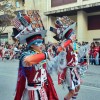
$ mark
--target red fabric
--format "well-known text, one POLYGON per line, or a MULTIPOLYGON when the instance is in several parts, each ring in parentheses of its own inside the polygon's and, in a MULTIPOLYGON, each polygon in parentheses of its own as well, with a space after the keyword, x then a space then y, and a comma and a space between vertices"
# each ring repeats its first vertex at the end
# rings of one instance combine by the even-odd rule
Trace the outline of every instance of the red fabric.
MULTIPOLYGON (((45 82, 44 87, 48 97, 48 100, 59 100, 56 92, 54 86, 53 82, 50 75, 47 73, 47 80, 48 86, 45 82)), ((22 95, 25 88, 25 86, 26 80, 24 76, 20 76, 23 74, 21 74, 22 70, 21 67, 18 72, 18 79, 16 91, 16 95, 14 100, 21 100, 22 95)), ((28 83, 32 83, 33 82, 33 78, 35 77, 37 70, 36 72, 35 67, 31 67, 33 68, 30 70, 26 69, 28 68, 24 69, 25 73, 25 74, 27 78, 28 83)), ((37 78, 38 80, 38 76, 39 78, 41 74, 41 70, 37 71, 39 72, 39 77, 38 75, 37 78)), ((46 70, 46 64, 45 64, 43 66, 46 70)), ((33 98, 32 100, 34 100, 33 98)))
MULTIPOLYGON (((58 96, 54 87, 54 85, 51 77, 49 73, 47 73, 47 79, 48 85, 44 84, 45 89, 48 97, 48 100, 59 100, 58 97, 58 96)), ((47 63, 43 64, 43 68, 47 69, 46 68, 46 64, 47 63)))
POLYGON ((93 55, 93 50, 90 50, 89 53, 89 55, 93 55))
POLYGON ((0 57, 2 57, 2 50, 0 48, 0 57))
POLYGON ((47 73, 48 86, 48 100, 59 100, 55 89, 54 86, 53 82, 50 75, 47 73))
POLYGON ((72 41, 73 40, 66 40, 68 41, 64 42, 64 47, 66 48, 72 41))
MULTIPOLYGON (((25 74, 27 78, 27 82, 30 83, 36 83, 36 80, 41 77, 41 70, 36 71, 35 67, 34 66, 30 69, 32 70, 27 70, 27 67, 25 70, 25 74), (38 71, 38 74, 35 78, 35 76, 38 71), (33 79, 36 78, 35 80, 33 79)), ((35 84, 34 87, 36 87, 35 84)))
POLYGON ((95 48, 94 46, 93 52, 94 50, 93 55, 94 59, 99 51, 99 47, 97 45, 95 48))
POLYGON ((32 23, 31 22, 30 18, 26 15, 24 17, 28 23, 32 23))
POLYGON ((73 52, 73 48, 69 45, 67 48, 67 52, 68 52, 66 56, 67 62, 67 66, 72 66, 70 67, 74 66, 73 67, 75 66, 74 61, 75 63, 75 54, 73 52))
POLYGON ((93 54, 94 59, 95 58, 97 54, 96 50, 93 54))
POLYGON ((68 38, 70 34, 71 34, 73 30, 71 28, 65 35, 66 38, 68 38))
POLYGON ((64 67, 63 72, 59 72, 58 75, 58 84, 62 84, 62 80, 63 82, 66 76, 66 74, 67 68, 65 68, 64 67))
POLYGON ((99 53, 100 51, 100 45, 99 47, 99 53))
POLYGON ((99 46, 96 46, 94 49, 94 51, 99 52, 99 46))
POLYGON ((20 75, 20 73, 22 69, 19 69, 18 74, 18 79, 16 88, 16 92, 14 100, 21 100, 22 95, 25 88, 25 85, 26 81, 25 77, 20 75))
POLYGON ((45 62, 43 65, 44 70, 45 69, 48 69, 45 67, 47 67, 45 62))
POLYGON ((87 65, 87 63, 88 62, 84 61, 80 63, 80 66, 85 65, 87 65))
POLYGON ((29 92, 28 90, 29 100, 34 100, 34 92, 35 91, 31 90, 29 92))

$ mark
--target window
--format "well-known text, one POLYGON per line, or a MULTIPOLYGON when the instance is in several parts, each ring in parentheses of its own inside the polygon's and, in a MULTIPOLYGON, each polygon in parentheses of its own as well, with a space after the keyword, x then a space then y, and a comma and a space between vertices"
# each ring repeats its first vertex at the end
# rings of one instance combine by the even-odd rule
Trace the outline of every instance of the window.
POLYGON ((51 0, 51 7, 54 7, 67 4, 77 2, 77 0, 51 0))
POLYGON ((77 0, 63 0, 64 4, 67 4, 77 2, 77 0))
POLYGON ((100 29, 100 15, 96 15, 92 16, 88 16, 88 30, 93 30, 100 29))
POLYGON ((51 7, 59 6, 63 4, 63 0, 51 0, 51 7))
POLYGON ((8 42, 8 33, 2 33, 4 34, 0 34, 0 43, 3 43, 8 42))

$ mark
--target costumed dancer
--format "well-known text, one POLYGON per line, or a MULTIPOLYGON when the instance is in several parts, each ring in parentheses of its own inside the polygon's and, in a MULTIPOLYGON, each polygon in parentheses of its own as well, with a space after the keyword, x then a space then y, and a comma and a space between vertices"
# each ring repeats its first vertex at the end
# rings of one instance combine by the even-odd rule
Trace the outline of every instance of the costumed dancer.
POLYGON ((31 23, 23 29, 16 37, 18 39, 20 43, 27 43, 27 50, 21 54, 20 60, 19 62, 18 77, 16 89, 16 92, 14 100, 58 100, 58 97, 55 90, 53 82, 47 70, 46 59, 48 59, 48 56, 46 52, 43 52, 42 47, 43 49, 43 40, 45 36, 46 32, 46 31, 43 26, 43 28, 39 27, 35 27, 35 25, 33 25, 41 22, 40 16, 39 15, 39 20, 40 21, 36 20, 38 16, 36 16, 36 11, 34 16, 34 12, 32 13, 35 20, 32 21, 35 23, 31 23), (39 29, 36 29, 37 28, 39 29))
POLYGON ((56 36, 54 37, 55 39, 62 40, 62 44, 60 45, 63 45, 58 48, 58 52, 61 52, 64 48, 66 52, 66 67, 61 66, 60 68, 60 72, 58 74, 58 84, 67 83, 68 85, 68 90, 69 90, 68 94, 65 95, 64 100, 68 100, 73 99, 71 100, 76 100, 76 98, 78 94, 78 92, 80 88, 80 77, 77 71, 77 70, 76 66, 78 61, 77 61, 76 57, 77 58, 74 52, 73 47, 73 43, 76 39, 75 29, 76 23, 72 21, 69 19, 67 18, 69 17, 63 16, 65 17, 58 18, 55 24, 56 26, 56 28, 51 27, 50 30, 56 33, 56 36), (64 21, 64 25, 63 22, 63 20, 62 19, 66 20, 64 21))
POLYGON ((93 56, 95 61, 95 65, 99 65, 99 46, 97 42, 95 42, 95 44, 93 56))
POLYGON ((89 58, 87 56, 89 53, 90 49, 90 45, 89 44, 85 44, 81 46, 78 48, 78 56, 77 54, 78 60, 78 66, 77 64, 78 71, 80 75, 80 77, 83 77, 88 68, 88 63, 89 65, 88 60, 89 58))

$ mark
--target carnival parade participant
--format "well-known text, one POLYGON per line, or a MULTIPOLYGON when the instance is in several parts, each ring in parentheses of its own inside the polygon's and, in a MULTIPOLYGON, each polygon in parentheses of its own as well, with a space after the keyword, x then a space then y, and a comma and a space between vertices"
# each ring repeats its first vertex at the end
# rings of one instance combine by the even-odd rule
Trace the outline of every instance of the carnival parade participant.
POLYGON ((84 45, 79 46, 78 51, 78 56, 77 54, 78 58, 78 65, 77 66, 78 72, 81 78, 84 76, 88 68, 89 62, 88 58, 89 59, 88 55, 89 55, 90 48, 90 44, 89 43, 85 43, 84 45))
MULTIPOLYGON (((36 28, 34 24, 37 24, 38 21, 35 20, 35 22, 31 24, 30 24, 23 29, 16 37, 19 41, 21 43, 27 42, 27 50, 21 54, 20 60, 19 62, 18 77, 16 89, 16 92, 14 100, 58 100, 58 97, 55 90, 53 82, 47 70, 46 61, 47 58, 48 60, 48 54, 46 52, 42 52, 45 51, 41 49, 43 49, 43 40, 45 36, 46 32, 47 31, 43 28, 45 27, 41 28, 38 27, 38 31, 36 28)), ((37 18, 36 13, 38 12, 35 12, 35 19, 37 18)), ((38 26, 39 24, 41 20, 39 20, 38 26)))
POLYGON ((99 49, 98 42, 95 43, 95 44, 93 56, 95 61, 95 65, 99 65, 99 49))
POLYGON ((78 94, 78 92, 80 88, 80 76, 78 74, 76 66, 77 66, 77 61, 76 56, 73 49, 73 43, 76 39, 75 29, 76 23, 69 19, 67 18, 69 17, 63 16, 65 17, 58 18, 55 24, 56 25, 56 29, 55 29, 51 27, 51 29, 50 30, 56 33, 56 36, 55 36, 58 40, 62 40, 63 41, 61 45, 58 49, 58 52, 61 52, 64 48, 66 52, 66 67, 60 67, 61 69, 59 70, 61 70, 58 74, 58 84, 67 83, 69 92, 67 92, 69 93, 65 95, 64 100, 76 100, 76 98, 78 94), (60 22, 60 26, 59 24, 60 22), (65 45, 66 44, 68 45, 65 45))

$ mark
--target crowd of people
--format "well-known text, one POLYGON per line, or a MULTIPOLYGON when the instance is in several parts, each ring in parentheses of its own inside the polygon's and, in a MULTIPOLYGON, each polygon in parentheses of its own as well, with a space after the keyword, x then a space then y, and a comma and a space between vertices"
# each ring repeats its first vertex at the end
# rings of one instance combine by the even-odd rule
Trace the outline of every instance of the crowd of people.
POLYGON ((100 42, 92 42, 90 46, 89 59, 89 64, 94 65, 100 65, 100 42))
MULTIPOLYGON (((100 65, 100 42, 91 42, 91 43, 83 41, 82 43, 77 41, 73 43, 74 48, 75 52, 79 52, 78 51, 80 47, 85 45, 88 44, 89 44, 89 49, 87 55, 83 56, 85 57, 80 60, 87 60, 90 65, 100 65)), ((56 43, 48 43, 47 45, 46 43, 46 48, 50 53, 51 51, 51 54, 54 58, 57 53, 57 48, 60 46, 56 43)))
POLYGON ((5 43, 1 43, 0 46, 0 57, 2 60, 3 62, 4 59, 8 60, 19 59, 20 55, 23 51, 24 49, 25 51, 26 45, 25 44, 23 45, 12 43, 14 44, 10 44, 7 42, 5 43))
MULTIPOLYGON (((7 59, 7 60, 18 59, 20 58, 20 54, 24 51, 26 50, 27 44, 22 44, 24 45, 20 44, 18 44, 12 43, 14 44, 4 43, 6 44, 2 43, 0 45, 0 57, 2 60, 7 59)), ((88 55, 85 55, 87 56, 83 59, 85 60, 86 58, 89 62, 88 63, 92 65, 100 65, 100 42, 93 42, 88 46, 90 46, 89 49, 88 55), (90 57, 87 57, 88 56, 90 57)), ((45 50, 51 52, 51 57, 55 57, 57 54, 57 49, 59 46, 59 42, 58 44, 56 43, 47 42, 49 43, 45 44, 45 50)), ((76 51, 78 52, 78 48, 82 46, 83 45, 88 44, 88 42, 83 42, 81 43, 76 41, 75 44, 75 46, 74 45, 73 43, 74 48, 75 47, 75 50, 76 51)))

